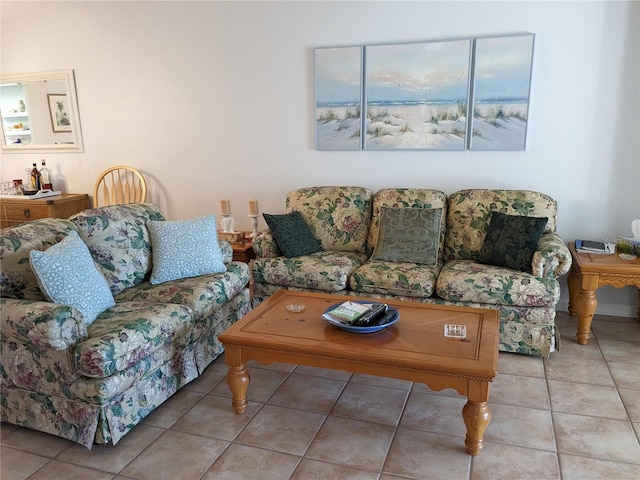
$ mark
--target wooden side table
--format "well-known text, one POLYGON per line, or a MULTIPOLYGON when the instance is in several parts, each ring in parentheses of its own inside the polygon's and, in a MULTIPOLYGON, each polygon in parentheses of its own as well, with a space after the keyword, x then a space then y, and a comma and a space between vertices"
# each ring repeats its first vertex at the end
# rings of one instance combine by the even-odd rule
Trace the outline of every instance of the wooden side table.
POLYGON ((233 260, 248 263, 256 257, 255 253, 252 248, 252 243, 250 239, 242 243, 231 243, 233 251, 233 260))
POLYGON ((18 225, 29 221, 51 217, 56 218, 67 218, 83 210, 90 208, 89 199, 88 194, 62 194, 62 195, 37 199, 30 199, 26 196, 22 195, 17 195, 12 198, 3 197, 0 201, 0 227, 5 228, 11 226, 18 225))
MULTIPOLYGON (((617 288, 632 285, 640 289, 640 257, 633 260, 622 260, 617 253, 608 255, 582 252, 576 251, 574 241, 568 244, 573 260, 571 270, 567 281, 568 283, 570 300, 569 307, 569 314, 578 318, 577 340, 579 344, 586 345, 589 337, 590 326, 597 307, 596 290, 602 286, 608 285, 617 288)), ((640 320, 640 308, 638 314, 640 320)))

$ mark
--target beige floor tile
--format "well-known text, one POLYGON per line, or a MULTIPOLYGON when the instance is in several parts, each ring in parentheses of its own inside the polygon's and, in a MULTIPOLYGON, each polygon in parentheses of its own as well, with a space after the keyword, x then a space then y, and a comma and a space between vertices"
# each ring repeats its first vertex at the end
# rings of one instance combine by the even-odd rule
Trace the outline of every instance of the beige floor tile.
POLYGON ((199 480, 230 443, 222 440, 196 435, 168 430, 164 433, 146 450, 141 454, 121 472, 121 475, 138 480, 199 480))
POLYGON ((613 386, 614 384, 613 379, 605 362, 601 360, 560 355, 553 355, 548 359, 544 359, 546 374, 548 379, 613 386))
POLYGON ((378 475, 374 472, 366 471, 347 466, 334 464, 304 458, 300 463, 291 477, 290 480, 347 480, 378 480, 378 475))
POLYGON ((608 480, 638 480, 640 477, 640 465, 602 460, 572 455, 559 454, 561 470, 564 479, 597 480, 607 479, 608 480))
POLYGON ((467 480, 471 456, 467 455, 464 438, 416 430, 400 427, 394 439, 383 471, 389 474, 418 479, 443 480, 467 480))
POLYGON ((48 463, 52 459, 3 446, 0 449, 0 478, 4 479, 19 480, 27 479, 32 474, 48 463))
POLYGON ((103 472, 89 468, 55 460, 52 460, 28 478, 31 480, 50 480, 54 479, 75 480, 85 480, 89 478, 92 480, 110 480, 114 477, 111 473, 103 472))
POLYGON ((621 340, 640 344, 640 322, 636 319, 631 319, 616 317, 609 317, 612 321, 601 320, 596 317, 592 323, 591 328, 595 336, 598 340, 603 339, 621 340))
POLYGON ((146 425, 139 425, 126 435, 114 446, 112 444, 104 445, 94 445, 91 451, 83 446, 76 444, 67 449, 56 458, 62 461, 113 473, 118 473, 123 469, 136 457, 157 439, 165 430, 163 429, 146 425))
POLYGON ((618 390, 629 417, 632 421, 636 422, 640 422, 640 391, 631 389, 619 388, 618 390))
POLYGON ((292 372, 296 367, 297 365, 278 362, 276 362, 266 365, 260 363, 254 360, 250 360, 247 364, 247 368, 260 368, 285 372, 292 372))
MULTIPOLYGON (((259 368, 249 368, 250 381, 247 391, 247 400, 265 404, 267 401, 290 374, 282 371, 259 368)), ((231 393, 230 388, 225 380, 212 389, 210 393, 231 398, 231 393)))
POLYGON ((636 364, 617 362, 607 362, 615 383, 618 388, 623 388, 640 390, 640 367, 636 364))
POLYGON ((514 405, 535 408, 549 408, 549 397, 546 384, 545 379, 541 378, 506 374, 500 373, 495 378, 491 384, 490 391, 490 403, 497 403, 514 405))
POLYGON ((27 428, 17 428, 15 431, 2 440, 4 445, 24 451, 52 458, 56 457, 60 453, 74 445, 74 442, 59 437, 35 430, 27 428))
POLYGON ((255 402, 248 402, 245 414, 237 415, 232 407, 230 398, 211 395, 206 395, 171 428, 173 430, 216 438, 223 440, 232 441, 238 434, 252 419, 263 405, 255 402))
POLYGON ((543 480, 561 479, 557 456, 554 452, 545 451, 508 445, 503 445, 487 442, 479 455, 473 457, 470 480, 543 480))
POLYGON ((325 418, 325 415, 313 412, 304 411, 272 405, 265 405, 244 429, 236 439, 237 443, 265 448, 295 455, 303 455, 305 451, 313 439, 325 418))
POLYGON ((544 378, 545 374, 544 366, 542 358, 538 357, 505 352, 500 352, 498 363, 498 372, 508 374, 544 378))
POLYGON ((301 458, 294 455, 242 445, 232 444, 215 462, 201 480, 245 480, 268 479, 288 479, 301 458))
POLYGON ((350 382, 340 396, 331 413, 333 415, 396 426, 399 422, 409 391, 391 388, 350 382))
POLYGON ((618 420, 554 412, 553 414, 556 437, 559 453, 586 456, 600 459, 640 464, 640 447, 628 420, 618 420))
POLYGON ((590 339, 586 346, 579 344, 575 334, 568 336, 563 335, 561 339, 561 345, 558 351, 551 354, 553 356, 569 356, 602 360, 604 359, 598 343, 595 339, 590 339))
POLYGON ((462 410, 467 401, 465 398, 450 398, 442 396, 412 392, 409 397, 405 410, 401 418, 400 425, 404 427, 438 433, 461 436, 462 437, 466 436, 466 427, 462 415, 462 410))
POLYGON ((640 442, 640 422, 632 422, 633 429, 634 429, 639 442, 640 442))
POLYGON ((568 312, 556 312, 555 324, 558 331, 562 336, 571 337, 575 338, 577 330, 578 321, 577 318, 569 316, 568 312))
POLYGON ((410 381, 378 376, 362 374, 354 374, 351 379, 351 382, 384 387, 394 388, 407 391, 411 389, 413 383, 410 381))
POLYGON ((304 375, 321 377, 335 380, 339 380, 347 382, 353 374, 349 372, 341 370, 336 370, 313 367, 306 366, 300 365, 295 368, 294 372, 297 374, 304 375))
POLYGON ((181 389, 146 417, 142 422, 142 424, 164 428, 169 428, 177 421, 197 403, 204 397, 204 394, 199 392, 181 389))
POLYGON ((607 418, 620 419, 627 419, 627 413, 616 388, 607 386, 585 384, 552 380, 548 380, 549 389, 551 401, 551 408, 554 412, 558 412, 588 415, 607 418))
POLYGON ((188 384, 183 388, 185 389, 203 393, 208 393, 217 385, 222 382, 222 383, 226 384, 226 376, 229 369, 228 365, 224 361, 224 355, 222 355, 209 365, 199 377, 188 384))
POLYGON ((314 377, 292 373, 277 390, 269 400, 269 404, 299 409, 326 414, 328 414, 346 385, 346 381, 318 377, 314 377))
POLYGON ((609 362, 620 362, 636 364, 636 365, 640 364, 640 346, 636 343, 628 341, 601 339, 597 339, 605 360, 609 362))
POLYGON ((6 423, 0 423, 0 445, 5 443, 4 442, 4 438, 8 435, 21 428, 17 426, 6 423))
POLYGON ((305 457, 337 464, 351 466, 370 471, 379 471, 382 467, 394 433, 394 427, 356 420, 330 416, 324 423, 307 451, 305 457))
POLYGON ((484 439, 485 441, 550 451, 555 451, 553 428, 550 411, 546 410, 498 404, 489 404, 492 415, 491 421, 485 432, 484 439))
POLYGON ((430 389, 426 384, 416 383, 414 382, 412 386, 412 392, 429 394, 447 397, 452 398, 467 398, 462 395, 458 393, 455 389, 451 388, 446 388, 439 391, 430 389))

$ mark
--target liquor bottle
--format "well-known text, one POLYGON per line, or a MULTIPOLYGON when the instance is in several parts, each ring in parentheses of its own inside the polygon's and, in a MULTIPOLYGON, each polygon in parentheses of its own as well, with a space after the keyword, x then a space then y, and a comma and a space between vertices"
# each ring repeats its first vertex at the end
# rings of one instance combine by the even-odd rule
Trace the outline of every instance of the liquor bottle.
POLYGON ((42 159, 41 162, 42 166, 40 170, 41 185, 43 189, 48 189, 53 190, 50 174, 48 168, 46 167, 46 163, 45 159, 42 159))
POLYGON ((31 172, 30 177, 30 182, 32 191, 33 190, 39 191, 41 188, 41 184, 40 173, 37 168, 36 163, 33 163, 31 172))

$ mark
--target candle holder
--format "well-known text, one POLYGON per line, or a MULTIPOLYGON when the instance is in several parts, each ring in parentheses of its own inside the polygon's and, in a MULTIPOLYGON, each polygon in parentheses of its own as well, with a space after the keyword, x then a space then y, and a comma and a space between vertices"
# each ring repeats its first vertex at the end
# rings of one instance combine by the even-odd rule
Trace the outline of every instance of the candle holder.
POLYGON ((224 233, 230 233, 234 232, 234 221, 230 214, 223 214, 223 218, 221 220, 221 226, 224 233))
POLYGON ((258 220, 259 216, 257 215, 248 215, 251 219, 252 224, 253 228, 253 232, 249 235, 254 240, 258 233, 258 220))

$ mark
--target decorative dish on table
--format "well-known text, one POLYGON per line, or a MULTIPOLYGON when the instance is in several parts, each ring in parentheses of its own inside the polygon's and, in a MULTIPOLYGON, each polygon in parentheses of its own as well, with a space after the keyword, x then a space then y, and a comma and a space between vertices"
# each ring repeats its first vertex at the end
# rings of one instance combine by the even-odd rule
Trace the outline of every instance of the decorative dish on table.
POLYGON ((372 333, 380 331, 396 323, 399 319, 399 313, 397 309, 392 306, 377 302, 361 301, 354 302, 355 303, 366 306, 379 308, 384 307, 383 311, 373 318, 365 323, 361 323, 359 318, 351 321, 336 317, 331 315, 332 311, 343 305, 343 302, 332 305, 326 309, 322 316, 326 320, 331 324, 346 331, 354 333, 372 333))

